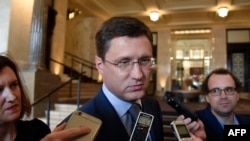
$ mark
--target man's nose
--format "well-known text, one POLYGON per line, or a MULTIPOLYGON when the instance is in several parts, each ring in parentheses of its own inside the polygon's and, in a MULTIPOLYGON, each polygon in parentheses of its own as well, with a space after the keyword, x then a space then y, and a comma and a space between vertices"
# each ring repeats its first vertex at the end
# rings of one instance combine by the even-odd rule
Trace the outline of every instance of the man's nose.
POLYGON ((133 62, 133 66, 131 72, 130 72, 133 78, 138 79, 142 78, 143 74, 142 69, 139 64, 140 63, 135 62, 134 64, 133 62))
POLYGON ((226 97, 227 95, 225 91, 226 90, 221 90, 221 92, 220 96, 222 97, 226 97))

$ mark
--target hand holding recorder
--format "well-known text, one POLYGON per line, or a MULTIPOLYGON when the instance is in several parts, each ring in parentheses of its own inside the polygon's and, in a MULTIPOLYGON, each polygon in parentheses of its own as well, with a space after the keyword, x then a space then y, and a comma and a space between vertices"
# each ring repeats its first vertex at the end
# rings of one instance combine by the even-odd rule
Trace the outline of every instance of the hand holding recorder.
MULTIPOLYGON (((167 103, 173 108, 180 114, 182 115, 177 118, 178 122, 179 120, 183 120, 186 125, 187 128, 190 133, 191 139, 197 141, 201 140, 205 140, 206 139, 206 135, 203 123, 199 120, 197 115, 192 112, 183 104, 177 99, 174 97, 169 96, 168 98, 167 96, 167 103)), ((183 128, 180 129, 184 129, 184 126, 185 125, 181 125, 183 128)), ((189 137, 185 137, 185 138, 190 139, 189 137)), ((179 122, 175 124, 180 124, 180 122, 179 122)), ((185 132, 185 136, 187 135, 185 132)))
POLYGON ((184 121, 182 120, 174 120, 176 121, 172 121, 170 124, 177 139, 177 141, 187 141, 191 140, 191 136, 187 127, 184 121))

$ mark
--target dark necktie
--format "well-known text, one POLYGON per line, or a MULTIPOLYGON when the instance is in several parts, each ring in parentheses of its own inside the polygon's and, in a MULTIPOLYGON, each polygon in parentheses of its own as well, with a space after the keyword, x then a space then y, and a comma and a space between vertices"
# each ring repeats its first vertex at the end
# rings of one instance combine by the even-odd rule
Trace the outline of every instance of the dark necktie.
POLYGON ((129 119, 130 117, 129 129, 128 130, 131 135, 131 133, 132 131, 134 126, 137 119, 137 117, 140 111, 140 105, 136 103, 132 104, 132 105, 128 111, 129 119))

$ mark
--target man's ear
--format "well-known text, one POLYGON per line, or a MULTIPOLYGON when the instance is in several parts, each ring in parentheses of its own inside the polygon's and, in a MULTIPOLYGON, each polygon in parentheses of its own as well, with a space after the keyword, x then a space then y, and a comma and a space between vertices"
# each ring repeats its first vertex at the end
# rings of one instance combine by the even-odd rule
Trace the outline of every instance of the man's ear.
POLYGON ((211 103, 209 101, 208 94, 206 94, 205 97, 206 102, 209 103, 211 103))
POLYGON ((102 74, 103 74, 103 61, 99 56, 95 56, 95 61, 96 67, 99 73, 102 74))

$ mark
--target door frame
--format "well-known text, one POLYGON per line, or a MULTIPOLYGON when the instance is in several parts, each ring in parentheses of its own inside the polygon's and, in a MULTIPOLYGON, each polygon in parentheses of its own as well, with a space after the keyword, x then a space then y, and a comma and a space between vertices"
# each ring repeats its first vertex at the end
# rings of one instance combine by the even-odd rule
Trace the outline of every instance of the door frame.
POLYGON ((233 70, 232 61, 233 60, 232 55, 235 53, 242 53, 244 56, 244 84, 243 91, 250 92, 250 43, 228 43, 227 46, 227 63, 228 69, 232 71, 233 70))

